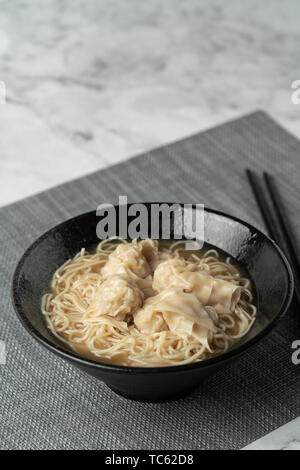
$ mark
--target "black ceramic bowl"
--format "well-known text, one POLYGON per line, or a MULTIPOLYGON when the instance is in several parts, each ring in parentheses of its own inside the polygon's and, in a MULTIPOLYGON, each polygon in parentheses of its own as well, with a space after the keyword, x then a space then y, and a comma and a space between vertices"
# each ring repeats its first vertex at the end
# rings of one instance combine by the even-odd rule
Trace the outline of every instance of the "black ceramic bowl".
POLYGON ((257 319, 252 329, 235 347, 220 356, 188 365, 156 368, 138 368, 110 365, 83 358, 70 350, 47 329, 40 307, 42 296, 48 288, 49 282, 55 270, 83 247, 94 248, 98 242, 95 228, 99 220, 95 212, 89 212, 71 219, 55 227, 40 237, 25 253, 19 262, 14 275, 12 289, 13 302, 19 319, 30 334, 46 348, 83 370, 105 382, 115 392, 132 399, 148 401, 159 401, 178 397, 192 390, 206 377, 220 369, 247 351, 272 330, 287 310, 291 300, 293 291, 293 277, 287 261, 281 251, 272 240, 252 226, 234 217, 212 210, 206 209, 204 214, 205 228, 205 241, 225 251, 245 269, 251 278, 255 288, 258 307, 257 319))

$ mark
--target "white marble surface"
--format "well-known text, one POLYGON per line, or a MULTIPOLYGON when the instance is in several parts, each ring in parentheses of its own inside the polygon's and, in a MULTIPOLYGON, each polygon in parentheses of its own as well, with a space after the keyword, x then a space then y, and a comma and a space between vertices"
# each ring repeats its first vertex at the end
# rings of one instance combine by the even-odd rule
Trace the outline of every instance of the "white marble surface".
POLYGON ((184 2, 177 0, 151 0, 144 2, 135 0, 0 0, 0 80, 5 81, 7 89, 7 105, 0 105, 0 206, 67 180, 98 169, 144 150, 182 137, 259 108, 263 109, 300 137, 299 123, 300 107, 291 103, 291 82, 300 77, 299 49, 300 31, 299 26, 300 4, 298 0, 262 2, 258 0, 239 1, 191 0, 184 2))
MULTIPOLYGON (((101 168, 142 151, 196 132, 259 108, 267 111, 294 134, 300 137, 299 119, 300 106, 291 103, 291 82, 300 78, 299 48, 300 40, 300 1, 296 0, 262 2, 258 0, 232 0, 228 2, 212 0, 166 0, 162 1, 116 0, 0 0, 0 79, 6 83, 7 103, 0 106, 0 205, 6 204, 70 179, 101 168)), ((300 448, 300 419, 255 445, 272 445, 279 448, 289 445, 300 448)))
POLYGON ((262 438, 256 441, 244 448, 244 450, 300 450, 300 418, 298 418, 285 425, 262 438))

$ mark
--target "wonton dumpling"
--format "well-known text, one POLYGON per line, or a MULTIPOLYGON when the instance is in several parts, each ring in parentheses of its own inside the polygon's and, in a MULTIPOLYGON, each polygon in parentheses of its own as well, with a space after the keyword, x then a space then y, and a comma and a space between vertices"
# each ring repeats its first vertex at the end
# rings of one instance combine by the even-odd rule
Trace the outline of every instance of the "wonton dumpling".
MULTIPOLYGON (((138 312, 134 315, 134 322, 136 326, 142 333, 149 334, 159 332, 164 330, 168 330, 168 327, 161 312, 155 310, 147 306, 147 299, 144 305, 140 310, 136 311, 138 312)), ((154 299, 154 297, 150 297, 148 300, 154 299)))
POLYGON ((207 304, 214 307, 218 313, 222 313, 233 312, 236 306, 240 299, 241 293, 241 287, 238 286, 225 280, 217 279, 214 282, 212 292, 207 304))
POLYGON ((187 268, 185 261, 181 258, 168 260, 160 264, 154 272, 153 283, 153 288, 159 292, 167 288, 180 288, 188 292, 194 292, 199 300, 203 305, 207 304, 212 292, 214 281, 212 277, 201 271, 192 271, 187 268))
POLYGON ((138 241, 138 245, 140 248, 142 253, 145 257, 152 269, 153 272, 159 263, 159 248, 158 241, 156 240, 150 239, 146 239, 139 242, 138 241))
POLYGON ((114 274, 123 274, 128 272, 126 271, 131 271, 137 276, 144 278, 148 276, 151 272, 151 269, 145 257, 141 252, 138 246, 134 245, 131 243, 125 243, 117 246, 117 248, 110 254, 107 262, 102 269, 101 273, 104 277, 108 277, 114 274))
POLYGON ((163 290, 171 287, 176 288, 189 288, 189 284, 186 283, 181 274, 186 271, 186 264, 183 258, 172 258, 159 264, 154 272, 153 279, 153 289, 159 292, 163 290))
POLYGON ((211 332, 217 331, 216 323, 217 319, 212 314, 209 310, 204 308, 193 293, 187 293, 179 289, 166 289, 159 294, 146 300, 142 309, 139 310, 134 317, 135 324, 141 332, 148 334, 167 329, 183 337, 192 336, 196 337, 199 341, 207 343, 211 332))
POLYGON ((89 307, 84 317, 85 321, 96 319, 104 315, 116 318, 118 320, 123 321, 128 314, 133 314, 142 306, 144 298, 143 292, 139 288, 133 281, 121 275, 114 275, 104 280, 97 290, 95 299, 89 307))
POLYGON ((213 306, 218 313, 233 312, 240 298, 241 292, 240 287, 225 280, 219 279, 215 279, 204 271, 195 271, 187 269, 181 259, 174 259, 161 263, 154 272, 153 283, 153 288, 159 292, 167 288, 180 288, 187 292, 193 292, 204 306, 213 306))

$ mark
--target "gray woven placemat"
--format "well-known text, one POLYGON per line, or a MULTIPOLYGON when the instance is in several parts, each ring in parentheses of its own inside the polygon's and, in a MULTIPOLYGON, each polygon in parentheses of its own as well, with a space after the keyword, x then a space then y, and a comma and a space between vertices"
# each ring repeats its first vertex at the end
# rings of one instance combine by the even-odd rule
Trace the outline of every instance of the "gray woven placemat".
POLYGON ((299 369, 291 363, 291 342, 300 337, 299 312, 291 310, 278 329, 252 351, 223 371, 210 378, 192 394, 182 400, 158 404, 145 404, 128 401, 114 394, 102 383, 80 371, 44 349, 28 335, 16 318, 10 301, 10 285, 12 272, 18 259, 27 246, 46 229, 76 214, 95 209, 98 204, 105 201, 116 202, 119 194, 127 194, 130 200, 168 200, 204 203, 211 207, 227 211, 259 226, 263 226, 244 174, 245 167, 249 165, 259 170, 269 169, 279 178, 281 191, 296 234, 300 232, 298 193, 300 174, 300 142, 283 130, 262 112, 258 112, 135 158, 105 170, 63 185, 4 208, 0 210, 0 338, 7 344, 7 364, 0 366, 0 448, 5 449, 218 449, 240 448, 298 416, 300 409, 300 384, 299 369))

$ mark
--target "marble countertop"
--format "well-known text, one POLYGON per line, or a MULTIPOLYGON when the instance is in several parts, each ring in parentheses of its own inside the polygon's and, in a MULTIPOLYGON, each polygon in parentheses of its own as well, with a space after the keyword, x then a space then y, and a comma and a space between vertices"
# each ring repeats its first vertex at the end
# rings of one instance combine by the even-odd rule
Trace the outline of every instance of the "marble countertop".
MULTIPOLYGON (((4 205, 68 180, 120 161, 140 152, 183 137, 257 109, 263 109, 300 139, 300 106, 291 102, 292 82, 300 78, 299 48, 300 36, 299 22, 300 4, 298 0, 262 2, 258 0, 239 1, 193 0, 186 2, 171 0, 142 2, 138 0, 44 0, 40 2, 32 0, 0 0, 0 81, 6 86, 6 104, 0 104, 0 205, 4 205)), ((300 418, 254 444, 250 447, 300 448, 300 418)))

